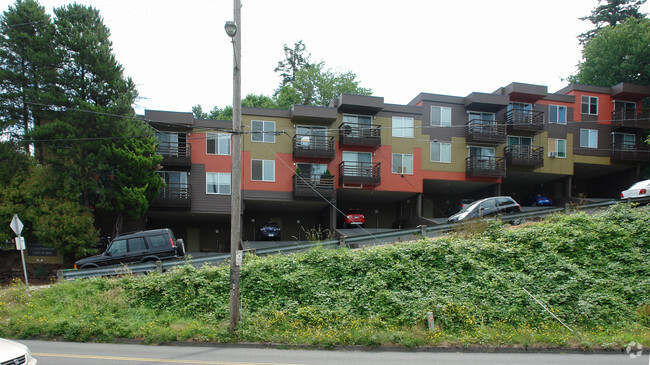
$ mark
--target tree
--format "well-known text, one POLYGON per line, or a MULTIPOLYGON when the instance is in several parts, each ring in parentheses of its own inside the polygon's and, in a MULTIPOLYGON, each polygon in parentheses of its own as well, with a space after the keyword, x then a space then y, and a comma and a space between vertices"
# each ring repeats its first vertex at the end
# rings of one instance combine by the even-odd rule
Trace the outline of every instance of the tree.
POLYGON ((294 73, 294 80, 281 88, 276 99, 277 103, 280 108, 288 109, 295 104, 328 106, 331 100, 344 93, 363 95, 372 95, 371 89, 363 88, 359 86, 360 81, 356 80, 356 76, 352 71, 342 72, 336 72, 330 69, 325 69, 324 61, 304 67, 294 73))
POLYGON ((312 65, 309 61, 310 54, 305 55, 306 47, 301 39, 295 43, 293 49, 284 44, 284 49, 285 59, 278 62, 278 65, 273 72, 280 72, 282 79, 281 83, 274 96, 278 95, 284 86, 291 83, 295 80, 295 75, 298 70, 312 65))
MULTIPOLYGON (((40 242, 47 246, 55 248, 67 257, 81 257, 94 252, 90 245, 97 240, 97 232, 94 227, 92 213, 85 207, 79 204, 77 197, 69 193, 73 189, 58 189, 62 185, 50 183, 61 175, 54 173, 52 167, 39 165, 30 161, 27 168, 12 176, 10 180, 5 184, 0 185, 0 220, 10 221, 14 213, 18 214, 25 225, 23 234, 29 242, 40 242)), ((13 233, 5 226, 0 226, 0 242, 5 242, 13 237, 13 233)))
POLYGON ((57 100, 58 93, 56 88, 57 67, 62 63, 54 41, 55 29, 50 17, 35 0, 17 0, 14 6, 5 11, 0 19, 0 132, 5 132, 10 138, 19 139, 31 130, 34 124, 39 125, 47 111, 53 109, 49 106, 57 100))
POLYGON ((569 82, 582 83, 601 86, 611 86, 623 82, 627 82, 644 85, 650 85, 650 19, 644 19, 628 18, 619 24, 602 28, 594 38, 586 44, 582 52, 583 59, 578 66, 578 72, 574 75, 569 77, 569 82))
POLYGON ((598 0, 599 6, 592 10, 591 15, 579 18, 581 20, 589 20, 596 27, 578 36, 580 43, 583 45, 587 44, 605 25, 614 26, 631 17, 637 19, 644 18, 646 14, 640 13, 639 9, 647 0, 606 0, 606 4, 601 4, 604 0, 598 0))
MULTIPOLYGON (((195 118, 200 119, 227 120, 232 120, 233 111, 232 106, 227 106, 221 110, 216 106, 208 113, 203 112, 201 104, 197 104, 191 108, 195 118)), ((271 97, 261 94, 248 94, 242 101, 242 106, 247 107, 251 107, 268 108, 273 109, 278 107, 276 101, 271 97)))
POLYGON ((65 98, 61 103, 62 107, 54 116, 53 120, 37 128, 30 134, 36 142, 46 143, 45 162, 55 167, 61 174, 62 188, 73 189, 81 199, 81 204, 96 209, 97 214, 115 218, 114 233, 120 231, 123 217, 134 218, 134 214, 142 214, 148 209, 148 202, 160 192, 162 178, 155 171, 162 158, 155 153, 157 142, 151 129, 135 116, 132 106, 137 95, 133 81, 123 75, 123 68, 117 61, 112 51, 109 29, 104 25, 97 9, 78 4, 74 4, 54 9, 56 30, 55 40, 64 60, 60 69, 58 82, 65 98), (133 178, 112 179, 129 173, 133 178))

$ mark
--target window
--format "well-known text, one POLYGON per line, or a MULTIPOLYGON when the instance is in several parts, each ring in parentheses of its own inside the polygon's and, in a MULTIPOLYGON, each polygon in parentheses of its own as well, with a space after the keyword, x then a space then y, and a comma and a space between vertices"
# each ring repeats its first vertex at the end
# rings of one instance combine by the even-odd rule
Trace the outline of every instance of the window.
POLYGON ((143 237, 139 237, 137 238, 132 238, 128 240, 129 252, 143 251, 147 249, 143 237))
POLYGON ((564 139, 557 139, 549 138, 548 141, 548 145, 549 157, 566 158, 566 140, 564 139))
POLYGON ((612 135, 613 148, 618 150, 619 149, 631 150, 635 149, 636 144, 634 143, 636 138, 634 134, 623 133, 613 132, 612 135))
POLYGON ((158 171, 161 175, 168 187, 183 186, 187 185, 187 172, 169 171, 158 171))
POLYGON ((392 172, 396 174, 413 174, 413 154, 392 154, 392 172))
POLYGON ((372 153, 366 152, 355 152, 343 151, 342 155, 343 167, 343 174, 351 176, 373 176, 372 153))
POLYGON ((581 113, 584 114, 597 115, 598 113, 598 97, 590 96, 582 96, 581 99, 581 113))
POLYGON ((186 133, 181 133, 167 132, 155 131, 155 136, 159 142, 158 148, 158 152, 166 156, 175 156, 184 155, 186 152, 186 133))
POLYGON ((451 126, 451 108, 449 107, 431 106, 431 125, 436 126, 441 126, 446 127, 451 126))
POLYGON ((230 155, 230 143, 231 139, 229 134, 219 133, 206 133, 206 153, 214 155, 230 155))
POLYGON ((106 251, 112 255, 119 254, 123 254, 127 253, 127 240, 121 239, 123 240, 116 240, 112 242, 110 248, 106 251))
POLYGON ((580 129, 580 147, 593 148, 597 148, 598 131, 597 130, 587 129, 580 129))
POLYGON ((562 124, 566 124, 567 122, 567 107, 565 106, 553 105, 549 105, 549 123, 562 124))
POLYGON ((343 123, 348 124, 355 124, 359 126, 357 127, 370 127, 372 123, 372 117, 370 116, 345 114, 344 116, 343 114, 343 123))
POLYGON ((451 143, 445 142, 431 142, 430 161, 433 162, 451 163, 451 143))
POLYGON ((275 160, 251 160, 252 169, 251 178, 254 181, 264 181, 271 182, 275 181, 275 160))
POLYGON ((275 143, 275 121, 263 121, 253 120, 251 123, 251 141, 258 142, 275 143))
POLYGON ((208 172, 206 175, 206 194, 214 194, 229 195, 231 192, 231 173, 212 173, 208 172))
POLYGON ((171 243, 168 238, 164 235, 153 235, 148 238, 148 240, 152 248, 163 248, 167 247, 171 245, 171 243))
POLYGON ((320 179, 324 175, 327 170, 327 164, 317 164, 301 163, 297 163, 297 172, 304 178, 311 178, 320 179))
POLYGON ((392 117, 392 136, 395 137, 413 138, 414 134, 413 130, 414 126, 414 119, 405 117, 392 117))
POLYGON ((477 112, 469 111, 471 112, 468 112, 469 117, 469 121, 475 123, 490 124, 494 123, 495 119, 495 113, 477 112))
POLYGON ((507 139, 507 144, 510 145, 518 145, 531 146, 532 144, 532 139, 531 137, 517 136, 508 136, 507 139))
POLYGON ((469 149, 469 157, 473 157, 481 159, 490 159, 495 157, 495 148, 470 146, 469 149))

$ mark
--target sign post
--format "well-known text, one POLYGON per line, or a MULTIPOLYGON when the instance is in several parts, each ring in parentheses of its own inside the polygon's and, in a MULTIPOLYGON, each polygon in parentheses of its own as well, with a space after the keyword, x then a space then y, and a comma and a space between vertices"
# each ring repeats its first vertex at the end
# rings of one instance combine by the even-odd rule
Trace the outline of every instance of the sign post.
POLYGON ((15 232, 17 236, 15 240, 16 244, 16 249, 20 251, 22 260, 22 262, 26 285, 29 286, 24 254, 25 246, 25 241, 23 237, 21 237, 21 233, 24 226, 17 215, 18 214, 14 214, 13 218, 10 224, 11 229, 15 232))

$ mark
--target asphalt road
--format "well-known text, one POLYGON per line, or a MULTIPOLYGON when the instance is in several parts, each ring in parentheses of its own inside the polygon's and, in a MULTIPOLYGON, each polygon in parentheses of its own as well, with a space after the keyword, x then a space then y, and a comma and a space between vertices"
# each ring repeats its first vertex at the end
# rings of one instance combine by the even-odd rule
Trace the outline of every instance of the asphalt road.
POLYGON ((33 355, 38 361, 38 365, 112 364, 121 365, 146 364, 174 364, 263 365, 367 365, 384 364, 435 365, 450 364, 459 365, 480 364, 484 365, 519 364, 552 364, 617 365, 650 364, 648 351, 636 358, 620 353, 597 354, 577 353, 496 353, 437 351, 382 351, 378 350, 366 351, 342 350, 333 351, 311 350, 291 350, 256 347, 228 346, 223 345, 217 346, 153 346, 130 344, 109 344, 79 343, 20 340, 29 347, 33 355))

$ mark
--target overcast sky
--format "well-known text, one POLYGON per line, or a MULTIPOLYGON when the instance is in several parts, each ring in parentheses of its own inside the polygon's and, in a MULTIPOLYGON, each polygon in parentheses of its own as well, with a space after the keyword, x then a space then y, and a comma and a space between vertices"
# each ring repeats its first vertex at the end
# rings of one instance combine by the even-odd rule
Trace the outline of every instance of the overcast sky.
MULTIPOLYGON (((567 85, 562 79, 575 72, 581 49, 576 36, 592 27, 591 23, 577 18, 586 15, 598 4, 598 0, 548 0, 540 1, 518 0, 407 0, 393 1, 363 0, 242 0, 242 95, 250 93, 272 95, 281 79, 273 70, 283 58, 283 45, 303 40, 313 61, 323 60, 330 69, 354 72, 363 87, 372 89, 374 95, 384 97, 386 103, 406 104, 421 92, 465 96, 472 92, 491 92, 514 81, 548 86, 551 93, 567 85)), ((193 105, 202 104, 204 111, 232 104, 232 45, 222 26, 233 17, 233 0, 191 0, 185 1, 153 0, 75 0, 98 8, 111 32, 114 52, 128 75, 135 81, 140 95, 136 108, 139 113, 146 109, 190 112, 193 105)), ((74 1, 39 0, 48 13, 54 8, 74 1)), ((0 0, 4 12, 15 1, 0 0)), ((650 10, 650 3, 641 8, 647 14, 650 10)))

